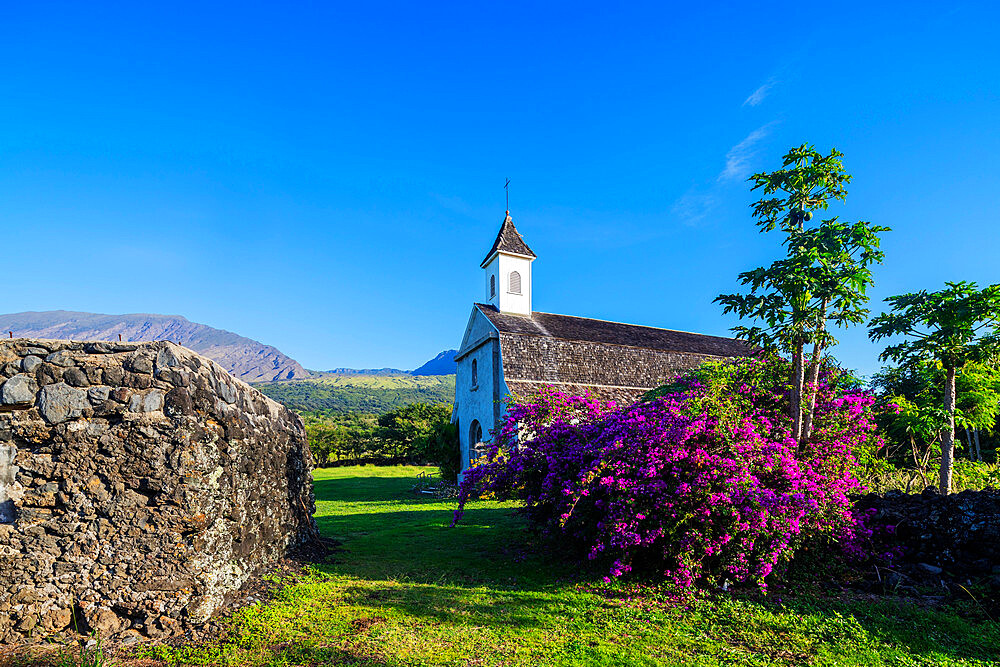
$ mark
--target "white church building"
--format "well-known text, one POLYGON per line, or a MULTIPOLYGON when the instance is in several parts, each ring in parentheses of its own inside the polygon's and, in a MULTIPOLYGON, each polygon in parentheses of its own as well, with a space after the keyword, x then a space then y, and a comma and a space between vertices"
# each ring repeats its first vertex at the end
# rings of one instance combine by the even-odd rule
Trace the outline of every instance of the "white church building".
POLYGON ((649 390, 663 384, 707 359, 748 355, 746 344, 734 339, 534 311, 532 300, 532 264, 537 256, 523 240, 508 211, 493 244, 480 265, 484 272, 484 302, 474 304, 456 360, 457 364, 456 390, 452 420, 458 424, 463 471, 474 461, 502 417, 509 399, 532 394, 548 384, 570 393, 595 395, 603 400, 630 403, 649 390))

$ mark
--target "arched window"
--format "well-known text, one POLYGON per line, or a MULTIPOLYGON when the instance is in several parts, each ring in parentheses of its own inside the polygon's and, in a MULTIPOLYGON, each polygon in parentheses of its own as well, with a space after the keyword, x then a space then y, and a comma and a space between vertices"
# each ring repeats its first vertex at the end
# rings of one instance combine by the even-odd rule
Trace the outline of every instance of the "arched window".
POLYGON ((518 271, 512 271, 509 275, 509 293, 514 294, 521 294, 521 277, 518 271))
POLYGON ((495 297, 496 293, 496 276, 491 274, 490 279, 490 298, 495 297))
POLYGON ((469 458, 470 462, 478 458, 481 453, 481 445, 483 438, 483 432, 480 423, 474 419, 470 427, 469 446, 469 458))
POLYGON ((471 385, 474 387, 478 385, 478 367, 477 360, 473 359, 471 367, 471 385))

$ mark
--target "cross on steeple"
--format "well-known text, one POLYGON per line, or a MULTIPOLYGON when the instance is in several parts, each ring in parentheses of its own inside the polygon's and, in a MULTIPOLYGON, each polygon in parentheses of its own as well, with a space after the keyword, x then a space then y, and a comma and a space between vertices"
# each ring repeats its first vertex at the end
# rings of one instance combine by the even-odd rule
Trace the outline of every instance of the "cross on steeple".
POLYGON ((505 192, 505 196, 506 204, 505 209, 509 215, 509 189, 508 187, 510 183, 510 179, 506 177, 506 181, 504 186, 505 192))

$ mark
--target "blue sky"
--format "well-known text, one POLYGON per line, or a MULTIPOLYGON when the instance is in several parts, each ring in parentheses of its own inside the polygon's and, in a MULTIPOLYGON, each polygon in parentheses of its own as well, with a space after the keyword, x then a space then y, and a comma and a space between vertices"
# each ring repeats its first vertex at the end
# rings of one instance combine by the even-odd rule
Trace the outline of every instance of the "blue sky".
MULTIPOLYGON (((748 173, 776 167, 787 148, 805 141, 843 151, 854 179, 847 202, 831 212, 892 227, 884 242, 887 260, 878 270, 873 309, 885 295, 941 286, 946 279, 999 283, 1000 56, 995 33, 1000 17, 991 4, 902 3, 751 5, 564 3, 121 3, 4 3, 0 13, 0 226, 3 230, 3 312, 57 309, 178 314, 275 345, 310 368, 389 366, 413 368, 445 347, 457 347, 473 301, 483 299, 480 262, 503 218, 505 177, 511 177, 511 215, 538 257, 534 265, 535 309, 716 334, 734 325, 711 300, 734 289, 737 273, 774 259, 780 238, 758 234, 749 216, 748 173)), ((859 329, 844 334, 835 355, 866 373, 877 368, 877 350, 859 329)))

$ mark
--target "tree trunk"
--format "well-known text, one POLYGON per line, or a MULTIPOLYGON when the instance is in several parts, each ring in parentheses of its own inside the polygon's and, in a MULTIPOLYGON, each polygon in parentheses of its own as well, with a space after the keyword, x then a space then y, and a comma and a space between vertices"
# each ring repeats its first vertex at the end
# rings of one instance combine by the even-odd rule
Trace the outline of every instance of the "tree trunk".
POLYGON ((802 343, 797 343, 796 348, 793 354, 792 385, 790 400, 790 415, 792 422, 792 436, 797 443, 801 442, 802 430, 802 398, 804 374, 804 355, 802 343))
POLYGON ((821 357, 823 349, 822 345, 818 341, 814 345, 812 358, 809 371, 808 383, 806 389, 808 398, 805 410, 804 419, 800 444, 806 441, 812 436, 815 408, 817 399, 821 357))
POLYGON ((977 428, 973 430, 975 441, 975 460, 982 463, 982 456, 980 442, 979 429, 977 428))
POLYGON ((942 432, 942 455, 940 473, 940 494, 945 495, 951 492, 952 481, 955 427, 956 391, 956 369, 953 365, 946 368, 945 396, 944 405, 946 416, 946 425, 942 432))

